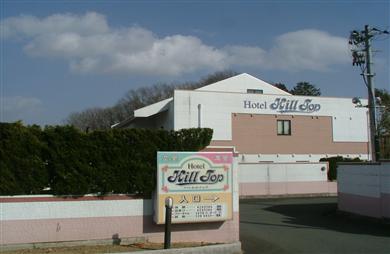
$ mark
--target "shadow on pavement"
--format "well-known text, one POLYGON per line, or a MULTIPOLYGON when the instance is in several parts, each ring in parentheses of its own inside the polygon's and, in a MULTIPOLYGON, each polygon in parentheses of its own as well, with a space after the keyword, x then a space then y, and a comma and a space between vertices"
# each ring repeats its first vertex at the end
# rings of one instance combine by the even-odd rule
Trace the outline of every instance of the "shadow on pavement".
MULTIPOLYGON (((368 218, 348 215, 348 214, 339 213, 337 210, 337 203, 317 203, 313 204, 287 204, 270 206, 262 209, 272 212, 280 214, 284 216, 283 223, 289 224, 282 226, 302 228, 311 228, 331 230, 341 232, 356 234, 364 234, 376 236, 386 236, 390 237, 390 225, 376 220, 372 220, 368 218)), ((252 223, 250 222, 240 221, 243 223, 252 223)), ((262 224, 258 222, 252 222, 255 224, 262 224)))

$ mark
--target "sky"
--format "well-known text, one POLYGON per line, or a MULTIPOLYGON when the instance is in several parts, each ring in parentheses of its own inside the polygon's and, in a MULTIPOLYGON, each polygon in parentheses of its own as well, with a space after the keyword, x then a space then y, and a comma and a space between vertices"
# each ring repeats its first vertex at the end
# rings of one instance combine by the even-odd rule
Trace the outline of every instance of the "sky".
MULTIPOLYGON (((26 124, 50 125, 63 124, 70 113, 82 111, 89 108, 114 106, 129 90, 161 83, 177 83, 187 81, 196 81, 216 71, 229 70, 249 74, 270 83, 285 83, 290 89, 299 81, 308 81, 321 89, 322 96, 341 97, 367 97, 367 90, 360 74, 360 68, 353 66, 348 40, 351 30, 361 31, 367 25, 383 30, 390 30, 390 1, 249 1, 86 1, 36 1, 0 0, 0 41, 1 45, 0 80, 0 122, 22 121, 26 124)), ((375 87, 390 90, 390 38, 383 35, 373 39, 375 82, 375 87)))

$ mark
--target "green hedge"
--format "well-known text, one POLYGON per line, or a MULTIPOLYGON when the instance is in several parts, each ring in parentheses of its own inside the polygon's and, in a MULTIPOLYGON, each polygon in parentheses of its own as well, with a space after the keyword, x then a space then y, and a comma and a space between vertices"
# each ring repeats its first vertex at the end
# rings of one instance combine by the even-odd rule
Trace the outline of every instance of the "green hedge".
POLYGON ((332 181, 337 179, 337 163, 340 162, 359 162, 363 161, 358 158, 345 158, 341 156, 334 156, 336 157, 322 158, 321 157, 320 161, 326 161, 329 163, 328 180, 330 180, 332 181))
POLYGON ((0 195, 35 194, 47 193, 57 195, 83 195, 89 193, 105 194, 110 193, 120 193, 148 195, 155 189, 156 151, 199 151, 208 145, 212 136, 212 129, 187 129, 176 132, 172 131, 139 129, 117 129, 105 131, 96 131, 86 134, 70 126, 61 126, 41 128, 37 126, 24 126, 19 123, 0 123, 0 195), (50 187, 50 191, 43 191, 46 187, 50 187))

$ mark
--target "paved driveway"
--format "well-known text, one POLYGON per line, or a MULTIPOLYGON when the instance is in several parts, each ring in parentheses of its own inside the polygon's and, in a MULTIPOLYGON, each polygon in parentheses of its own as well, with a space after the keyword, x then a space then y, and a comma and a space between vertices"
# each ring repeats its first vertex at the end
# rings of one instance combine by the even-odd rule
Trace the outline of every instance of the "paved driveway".
POLYGON ((240 200, 240 237, 244 253, 349 253, 354 254, 359 253, 383 253, 390 254, 390 225, 381 224, 375 221, 350 216, 342 215, 336 212, 337 204, 337 198, 333 197, 327 198, 302 198, 280 199, 262 199, 240 200))

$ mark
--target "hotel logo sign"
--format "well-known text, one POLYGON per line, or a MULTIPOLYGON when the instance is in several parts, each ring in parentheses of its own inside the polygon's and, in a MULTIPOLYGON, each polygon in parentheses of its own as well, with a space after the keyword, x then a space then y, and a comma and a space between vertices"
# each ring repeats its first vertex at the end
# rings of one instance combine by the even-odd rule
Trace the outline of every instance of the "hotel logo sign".
POLYGON ((173 199, 172 219, 172 223, 202 222, 227 220, 232 218, 232 172, 233 158, 232 153, 226 152, 158 152, 157 191, 155 221, 159 224, 164 223, 165 217, 165 199, 169 197, 173 199))
POLYGON ((247 109, 268 109, 268 108, 277 112, 284 113, 312 113, 317 112, 321 109, 321 105, 317 103, 317 104, 312 102, 312 99, 297 100, 295 99, 291 100, 284 98, 280 97, 271 102, 264 101, 262 102, 256 102, 248 100, 244 100, 244 108, 247 109))

